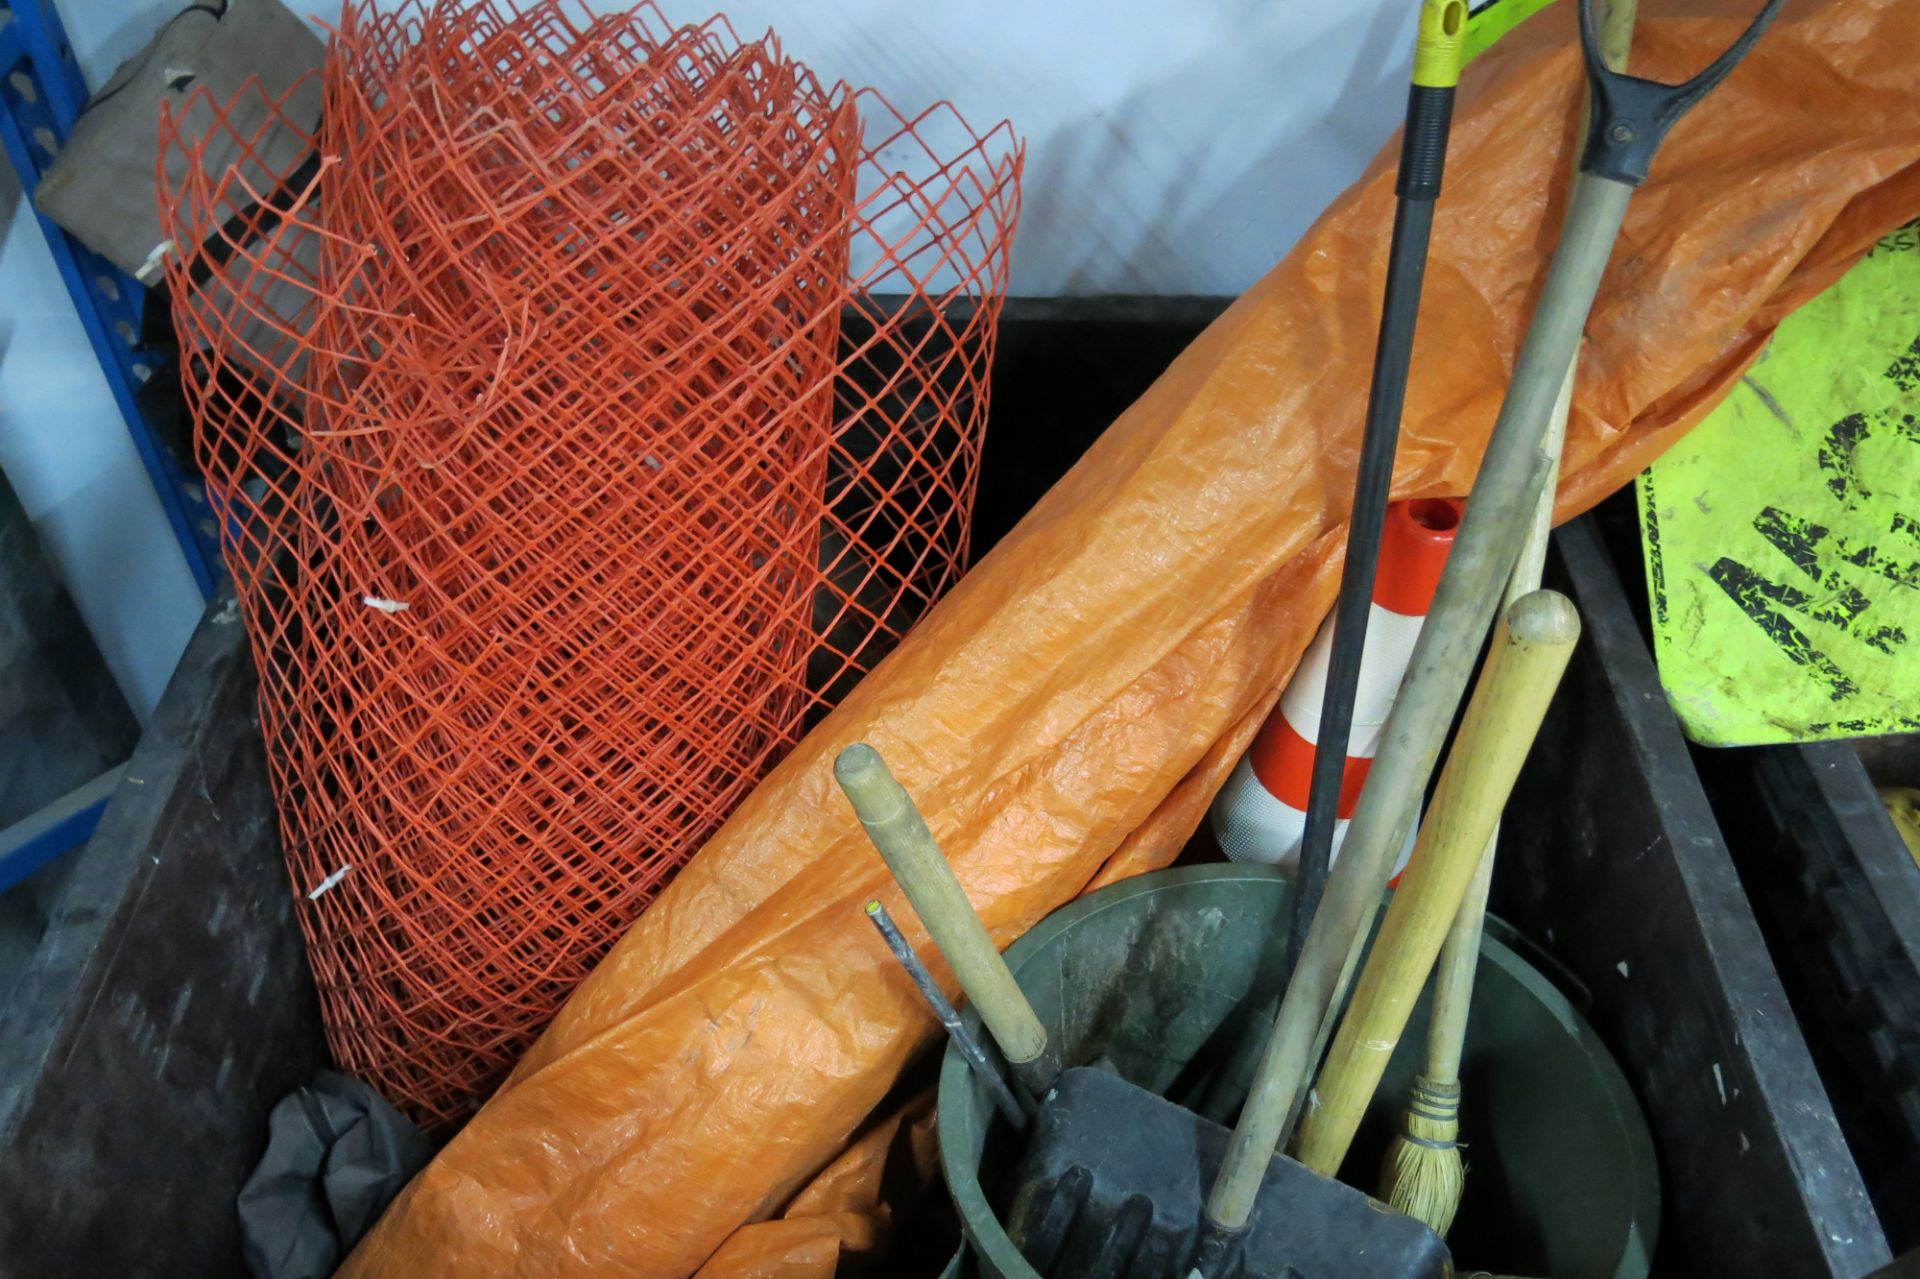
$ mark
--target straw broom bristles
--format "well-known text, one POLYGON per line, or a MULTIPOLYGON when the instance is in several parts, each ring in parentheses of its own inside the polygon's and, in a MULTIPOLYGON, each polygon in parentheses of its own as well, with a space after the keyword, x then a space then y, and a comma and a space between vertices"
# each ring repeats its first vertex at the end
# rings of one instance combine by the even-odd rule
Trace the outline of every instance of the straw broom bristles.
POLYGON ((1394 1137, 1382 1164, 1382 1189, 1389 1206, 1418 1219, 1444 1238, 1451 1225, 1463 1196, 1465 1171, 1458 1141, 1458 1118, 1461 1090, 1458 1082, 1436 1083, 1423 1075, 1416 1078, 1402 1122, 1402 1130, 1394 1137))

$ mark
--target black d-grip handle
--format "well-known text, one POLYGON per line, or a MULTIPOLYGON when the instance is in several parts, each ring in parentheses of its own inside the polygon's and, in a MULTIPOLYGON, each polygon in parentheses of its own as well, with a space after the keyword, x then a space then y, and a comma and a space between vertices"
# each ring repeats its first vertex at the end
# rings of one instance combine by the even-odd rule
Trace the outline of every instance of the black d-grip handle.
POLYGON ((1637 187, 1646 180, 1653 157, 1670 128, 1737 65, 1778 13, 1785 0, 1769 0, 1734 43, 1697 75, 1679 85, 1671 85, 1609 70, 1602 55, 1594 11, 1597 0, 1579 0, 1580 37, 1592 98, 1589 131, 1580 166, 1583 172, 1637 187))

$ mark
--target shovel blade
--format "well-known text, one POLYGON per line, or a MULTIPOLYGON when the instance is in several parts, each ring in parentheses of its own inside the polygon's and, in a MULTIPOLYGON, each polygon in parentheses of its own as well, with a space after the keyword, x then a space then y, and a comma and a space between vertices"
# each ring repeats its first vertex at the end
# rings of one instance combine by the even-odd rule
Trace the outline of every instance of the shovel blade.
MULTIPOLYGON (((1192 1268, 1205 1194, 1229 1144, 1229 1131, 1105 1071, 1080 1067, 1062 1073, 1038 1114, 1007 1216, 1008 1234, 1037 1271, 1051 1279, 1183 1279, 1192 1268)), ((1450 1254, 1442 1240, 1423 1224, 1342 1183, 1320 1176, 1285 1156, 1275 1156, 1266 1174, 1251 1221, 1226 1272, 1209 1273, 1205 1279, 1444 1279, 1451 1274, 1450 1254)))

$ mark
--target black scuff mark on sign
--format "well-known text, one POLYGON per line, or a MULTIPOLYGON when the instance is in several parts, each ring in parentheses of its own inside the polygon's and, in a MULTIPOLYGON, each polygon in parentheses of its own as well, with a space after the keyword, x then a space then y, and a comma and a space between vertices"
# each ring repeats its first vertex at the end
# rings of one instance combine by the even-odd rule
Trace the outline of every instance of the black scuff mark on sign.
POLYGON ((1668 620, 1668 598, 1656 498, 1652 485, 1643 485, 1641 490, 1643 518, 1642 533, 1650 579, 1650 594, 1655 623, 1663 628, 1668 620))
MULTIPOLYGON (((1896 584, 1913 589, 1920 589, 1920 560, 1899 563, 1882 553, 1877 546, 1867 546, 1854 549, 1849 548, 1843 539, 1838 539, 1842 555, 1851 564, 1877 572, 1896 584)), ((1891 532, 1900 533, 1903 520, 1911 529, 1911 521, 1905 521, 1903 516, 1895 515, 1891 532)))
POLYGON ((1849 509, 1856 507, 1861 499, 1871 494, 1857 474, 1856 457, 1857 446, 1869 435, 1870 429, 1866 413, 1857 412, 1846 415, 1834 423, 1817 455, 1819 467, 1828 473, 1827 488, 1849 509))
POLYGON ((1883 371, 1883 376, 1904 392, 1913 392, 1920 389, 1920 336, 1916 336, 1912 344, 1903 352, 1883 371))
POLYGON ((1813 581, 1821 582, 1823 577, 1819 564, 1819 544, 1831 534, 1827 527, 1768 505, 1754 518, 1753 527, 1813 581))
MULTIPOLYGON (((1920 561, 1902 562, 1881 551, 1877 544, 1861 545, 1819 523, 1769 505, 1754 518, 1753 527, 1812 580, 1828 591, 1840 592, 1849 585, 1838 569, 1822 568, 1823 551, 1840 562, 1875 572, 1894 584, 1910 588, 1920 588, 1920 561)), ((1911 527, 1912 521, 1896 513, 1889 531, 1897 535, 1911 527)))
POLYGON ((1803 603, 1792 606, 1812 619, 1837 626, 1852 636, 1890 656, 1909 637, 1900 626, 1873 626, 1864 625, 1861 618, 1872 606, 1872 601, 1836 569, 1823 569, 1820 560, 1820 544, 1833 536, 1829 528, 1768 506, 1754 521, 1754 528, 1811 579, 1827 597, 1817 602, 1803 594, 1803 603))
MULTIPOLYGON (((1805 726, 1804 733, 1810 737, 1831 737, 1877 735, 1885 733, 1920 729, 1920 716, 1897 714, 1886 720, 1862 718, 1815 722, 1805 726)), ((1796 729, 1796 735, 1802 730, 1796 729)))
POLYGON ((1912 414, 1877 411, 1850 413, 1834 423, 1817 455, 1818 464, 1827 474, 1826 486, 1847 509, 1856 509, 1863 499, 1872 496, 1873 490, 1866 485, 1858 473, 1858 448, 1878 429, 1886 429, 1920 445, 1920 420, 1912 414))
POLYGON ((1707 569, 1707 575, 1772 641, 1787 658, 1806 668, 1828 688, 1830 699, 1839 702, 1859 691, 1857 684, 1808 638, 1781 609, 1790 609, 1812 615, 1813 601, 1800 589, 1772 581, 1751 568, 1724 556, 1707 569))
MULTIPOLYGON (((1756 396, 1767 410, 1784 426, 1798 438, 1798 429, 1776 397, 1750 373, 1742 376, 1741 380, 1756 396)), ((1920 345, 1920 339, 1916 339, 1916 343, 1920 345)), ((1920 355, 1915 358, 1920 361, 1920 355)))
POLYGON ((1892 517, 1890 532, 1896 535, 1902 535, 1920 544, 1920 520, 1903 512, 1896 512, 1892 517))

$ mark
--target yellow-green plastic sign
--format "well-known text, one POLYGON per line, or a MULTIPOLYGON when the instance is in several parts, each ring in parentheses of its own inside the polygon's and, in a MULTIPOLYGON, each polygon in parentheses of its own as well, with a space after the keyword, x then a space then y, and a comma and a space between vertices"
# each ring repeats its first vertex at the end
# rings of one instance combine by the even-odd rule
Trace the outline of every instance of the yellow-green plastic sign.
POLYGON ((1464 46, 1464 59, 1469 62, 1494 44, 1523 21, 1548 5, 1553 0, 1480 0, 1471 7, 1464 46))
POLYGON ((1657 662, 1670 702, 1691 739, 1716 747, 1833 738, 1920 729, 1920 349, 1920 221, 1889 235, 1835 285, 1783 322, 1767 351, 1718 408, 1639 478, 1638 493, 1657 662))

